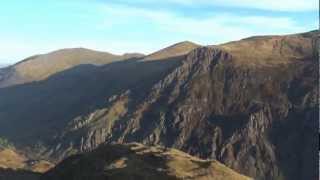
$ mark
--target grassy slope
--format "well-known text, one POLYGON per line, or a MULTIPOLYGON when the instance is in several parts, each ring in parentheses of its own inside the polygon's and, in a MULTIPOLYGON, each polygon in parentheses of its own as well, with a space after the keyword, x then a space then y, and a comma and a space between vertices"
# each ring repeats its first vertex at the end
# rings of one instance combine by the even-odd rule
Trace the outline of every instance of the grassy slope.
POLYGON ((125 144, 102 145, 92 152, 74 156, 68 158, 56 167, 44 175, 42 179, 51 180, 60 180, 75 179, 79 180, 91 178, 95 178, 95 180, 110 179, 117 180, 130 179, 134 180, 147 179, 151 179, 155 180, 166 179, 179 180, 177 179, 218 180, 248 180, 251 179, 239 174, 218 162, 216 161, 203 160, 174 149, 169 149, 158 146, 147 146, 135 143, 125 144))

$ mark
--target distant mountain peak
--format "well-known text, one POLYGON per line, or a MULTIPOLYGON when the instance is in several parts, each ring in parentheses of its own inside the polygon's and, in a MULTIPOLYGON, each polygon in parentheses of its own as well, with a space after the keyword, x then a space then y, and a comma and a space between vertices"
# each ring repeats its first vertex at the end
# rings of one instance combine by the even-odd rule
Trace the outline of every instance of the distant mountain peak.
POLYGON ((83 64, 87 64, 102 65, 111 63, 117 61, 124 60, 132 58, 142 58, 143 56, 139 54, 127 54, 123 56, 117 55, 112 54, 107 52, 97 51, 80 47, 78 48, 69 48, 61 49, 44 54, 35 55, 27 58, 19 62, 12 66, 12 72, 10 76, 0 82, 0 87, 8 86, 17 84, 21 84, 34 81, 38 81, 43 80, 54 74, 74 67, 83 64))
POLYGON ((157 60, 166 59, 179 56, 185 55, 191 51, 192 50, 199 47, 200 45, 197 44, 190 41, 183 41, 178 43, 177 43, 165 48, 158 51, 149 55, 145 58, 143 59, 146 61, 153 60, 157 60))
POLYGON ((133 58, 141 58, 145 57, 145 54, 139 53, 125 53, 121 56, 128 58, 128 59, 133 58))
POLYGON ((8 64, 0 64, 0 68, 4 68, 10 65, 8 64))
POLYGON ((87 53, 101 53, 107 55, 114 56, 118 56, 111 53, 102 51, 99 51, 86 48, 81 47, 77 47, 75 48, 65 48, 57 50, 50 52, 47 54, 44 55, 48 55, 56 54, 71 53, 82 53, 80 54, 87 53))
POLYGON ((191 41, 185 40, 186 41, 182 41, 174 44, 171 46, 191 46, 189 45, 194 46, 199 46, 199 45, 191 41))

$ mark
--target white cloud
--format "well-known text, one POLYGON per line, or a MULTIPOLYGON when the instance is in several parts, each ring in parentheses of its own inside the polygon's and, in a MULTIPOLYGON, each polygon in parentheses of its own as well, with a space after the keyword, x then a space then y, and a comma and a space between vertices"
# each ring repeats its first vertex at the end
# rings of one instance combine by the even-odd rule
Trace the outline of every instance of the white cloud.
MULTIPOLYGON (((162 0, 161 3, 175 4, 186 5, 188 6, 207 5, 211 6, 230 7, 246 8, 253 9, 267 10, 278 11, 290 11, 294 12, 305 11, 314 11, 318 10, 319 4, 318 0, 162 0)), ((136 2, 152 4, 150 3, 159 3, 159 1, 157 0, 138 0, 136 2)))

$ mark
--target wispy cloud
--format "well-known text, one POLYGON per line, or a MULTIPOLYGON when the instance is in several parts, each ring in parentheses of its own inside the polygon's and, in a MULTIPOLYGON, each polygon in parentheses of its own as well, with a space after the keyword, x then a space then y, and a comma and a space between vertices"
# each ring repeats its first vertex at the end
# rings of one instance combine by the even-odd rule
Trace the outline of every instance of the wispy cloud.
POLYGON ((175 34, 177 36, 182 36, 182 35, 190 40, 197 39, 207 39, 201 43, 218 43, 230 40, 238 39, 253 35, 262 34, 283 34, 309 30, 308 27, 303 27, 294 20, 288 17, 256 16, 258 15, 239 16, 235 14, 229 13, 214 14, 206 17, 197 17, 182 15, 168 11, 158 11, 141 8, 137 8, 121 5, 108 4, 101 8, 105 15, 104 26, 116 28, 119 25, 135 22, 137 26, 141 22, 156 26, 159 29, 166 32, 175 34))
MULTIPOLYGON (((205 5, 209 6, 232 7, 239 8, 254 9, 266 10, 279 11, 290 11, 294 12, 307 11, 314 11, 318 10, 319 4, 318 6, 319 1, 317 0, 162 0, 161 3, 164 4, 164 3, 171 4, 177 4, 189 6, 194 6, 205 5)), ((158 0, 136 0, 136 2, 143 3, 160 3, 158 0)))

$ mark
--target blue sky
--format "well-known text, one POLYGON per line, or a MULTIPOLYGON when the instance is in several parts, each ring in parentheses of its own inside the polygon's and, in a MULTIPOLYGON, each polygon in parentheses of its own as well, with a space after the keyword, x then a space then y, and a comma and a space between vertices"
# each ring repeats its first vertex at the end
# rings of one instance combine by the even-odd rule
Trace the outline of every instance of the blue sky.
POLYGON ((0 32, 0 64, 13 63, 35 54, 44 53, 63 48, 82 47, 120 54, 128 52, 135 52, 150 53, 164 47, 180 41, 189 40, 203 45, 216 44, 239 39, 254 35, 287 34, 313 30, 318 28, 318 0, 160 0, 44 0, 9 0, 0 2, 0 21, 1 25, 0 32))

